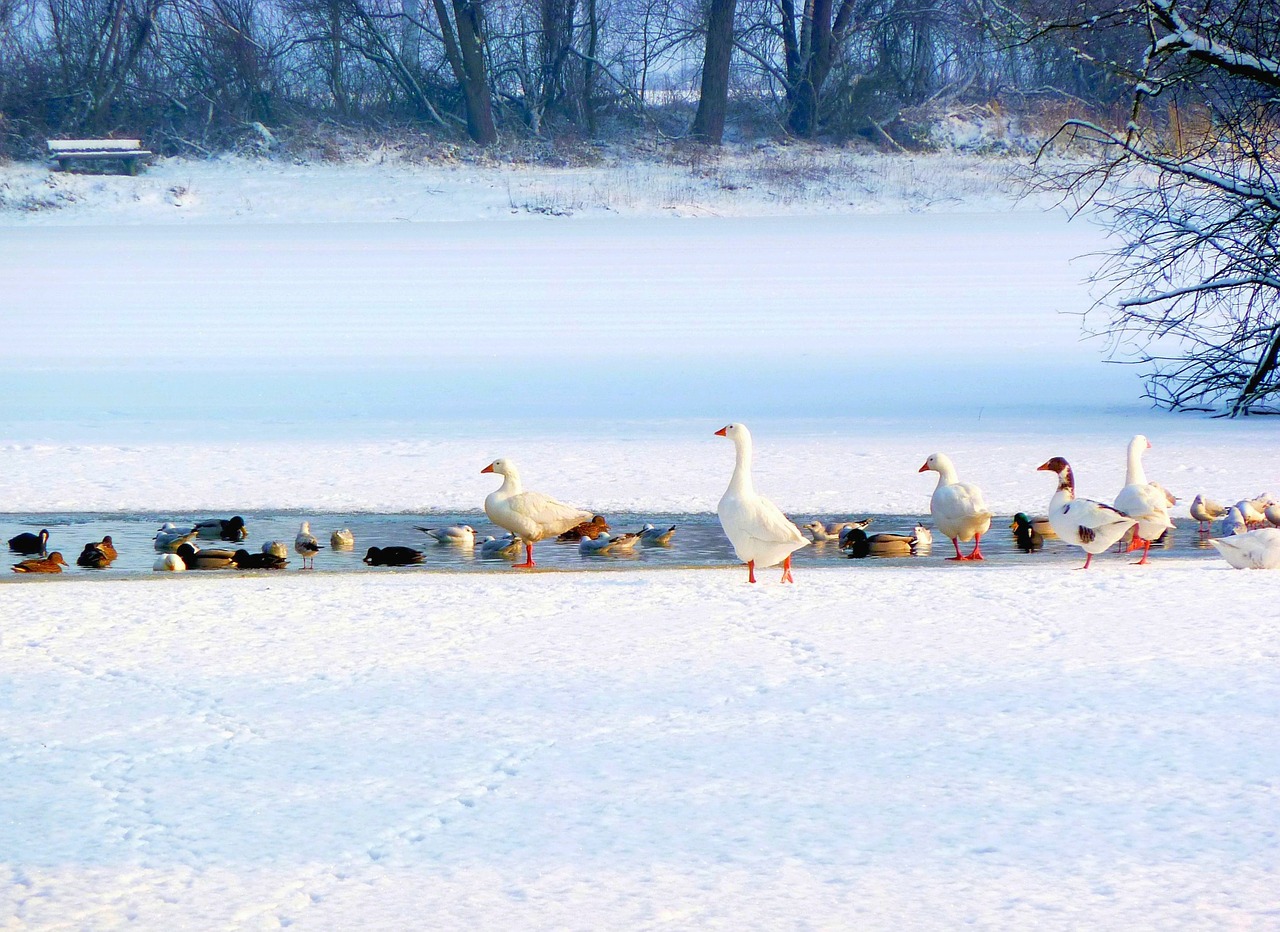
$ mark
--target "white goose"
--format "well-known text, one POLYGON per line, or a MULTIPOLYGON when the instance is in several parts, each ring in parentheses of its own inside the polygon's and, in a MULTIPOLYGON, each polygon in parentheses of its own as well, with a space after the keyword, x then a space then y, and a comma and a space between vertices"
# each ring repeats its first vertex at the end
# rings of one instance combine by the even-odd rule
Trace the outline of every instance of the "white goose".
POLYGON ((1036 469, 1053 472, 1058 476, 1058 487, 1050 503, 1048 516, 1051 526, 1058 537, 1085 550, 1087 557, 1083 568, 1088 569, 1093 554, 1103 552, 1118 541, 1132 528, 1136 526, 1137 521, 1111 506, 1087 499, 1076 498, 1073 473, 1068 463, 1062 457, 1054 457, 1036 469))
POLYGON ((939 474, 938 483, 931 497, 930 510, 935 525, 939 531, 952 540, 957 556, 947 559, 967 561, 984 559, 980 549, 981 535, 989 529, 992 515, 986 506, 981 490, 973 484, 961 483, 950 458, 944 453, 932 453, 917 472, 934 471, 939 474), (961 554, 958 542, 975 540, 972 552, 966 556, 961 554))
POLYGON ((1213 539, 1209 542, 1231 566, 1237 569, 1280 569, 1280 528, 1265 528, 1220 539, 1213 539))
POLYGON ((752 481, 752 438, 745 425, 734 422, 715 432, 717 436, 726 437, 734 442, 736 453, 735 467, 729 485, 718 505, 717 511, 721 524, 739 559, 748 564, 749 582, 756 583, 754 570, 757 563, 763 568, 782 563, 782 582, 793 582, 790 565, 792 553, 811 543, 800 531, 772 502, 756 493, 752 481))
POLYGON ((524 491, 518 470, 513 462, 503 459, 497 459, 483 469, 480 473, 493 473, 503 477, 503 484, 487 496, 484 503, 485 512, 492 522, 518 536, 524 544, 526 551, 526 562, 513 565, 524 568, 534 567, 533 546, 537 541, 556 536, 593 517, 592 513, 567 505, 538 492, 524 491))
POLYGON ((1200 534, 1208 534, 1210 525, 1213 521, 1225 516, 1227 510, 1225 506, 1198 493, 1193 499, 1189 507, 1189 513, 1191 518, 1199 523, 1200 534))
POLYGON ((1168 509, 1170 505, 1168 493, 1158 485, 1147 481, 1142 463, 1142 454, 1152 446, 1144 435, 1135 435, 1129 443, 1127 453, 1126 483, 1115 499, 1114 506, 1117 510, 1138 521, 1128 550, 1143 549, 1143 554, 1137 565, 1147 564, 1151 543, 1174 526, 1168 515, 1168 509))

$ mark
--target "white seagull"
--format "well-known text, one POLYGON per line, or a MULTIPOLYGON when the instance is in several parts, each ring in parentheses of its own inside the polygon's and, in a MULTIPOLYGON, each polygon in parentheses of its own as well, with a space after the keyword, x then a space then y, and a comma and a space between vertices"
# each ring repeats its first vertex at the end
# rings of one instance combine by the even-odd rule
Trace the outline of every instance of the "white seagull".
POLYGON ((1209 542, 1231 566, 1237 569, 1280 569, 1280 528, 1265 528, 1235 535, 1230 537, 1210 540, 1209 542))
POLYGON ((718 505, 717 511, 723 528, 740 560, 748 564, 750 584, 756 582, 754 571, 757 562, 762 568, 781 564, 783 570, 781 582, 792 582, 791 553, 811 543, 800 531, 772 502, 756 493, 752 480, 752 438, 745 425, 733 423, 715 432, 719 436, 726 437, 734 442, 736 453, 735 467, 729 485, 718 505))
POLYGON ((526 547, 526 561, 513 566, 530 569, 536 565, 533 559, 533 545, 540 540, 558 535, 593 517, 593 513, 572 507, 538 492, 524 491, 518 470, 512 461, 499 458, 480 471, 503 476, 503 485, 486 497, 484 504, 485 512, 492 522, 518 536, 526 547))
POLYGON ((439 544, 447 544, 469 548, 473 547, 476 541, 476 532, 474 528, 468 525, 429 528, 421 526, 414 526, 419 530, 431 537, 439 544))
POLYGON ((322 547, 311 533, 308 521, 302 521, 300 530, 295 539, 294 549, 303 559, 303 569, 309 568, 314 569, 314 557, 322 547), (311 562, 308 568, 308 561, 311 562))

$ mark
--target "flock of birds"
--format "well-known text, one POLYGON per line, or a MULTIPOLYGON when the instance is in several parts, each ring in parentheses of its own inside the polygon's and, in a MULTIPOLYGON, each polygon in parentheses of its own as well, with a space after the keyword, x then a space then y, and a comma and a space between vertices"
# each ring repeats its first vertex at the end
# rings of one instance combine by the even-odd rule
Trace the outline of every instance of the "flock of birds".
MULTIPOLYGON (((735 465, 729 484, 716 509, 720 523, 738 558, 747 566, 749 583, 756 582, 755 568, 782 566, 782 582, 792 582, 791 559, 795 551, 810 544, 836 540, 850 556, 921 554, 930 551, 933 532, 918 524, 911 535, 866 533, 869 520, 828 523, 817 520, 799 528, 776 505, 756 492, 752 476, 753 438, 745 425, 733 422, 714 433, 735 443, 735 465)), ((1151 545, 1175 527, 1168 511, 1178 500, 1158 483, 1148 481, 1141 458, 1151 444, 1139 434, 1128 445, 1125 485, 1112 505, 1077 496, 1072 468, 1064 458, 1054 456, 1036 469, 1056 474, 1057 486, 1045 516, 1015 515, 1010 527, 1019 550, 1030 553, 1042 548, 1045 537, 1056 537, 1085 551, 1085 570, 1094 556, 1117 544, 1143 552, 1138 564, 1147 564, 1151 545)), ((524 488, 518 468, 509 459, 496 459, 480 472, 502 477, 502 484, 485 498, 484 513, 507 535, 480 537, 470 525, 418 529, 439 543, 480 549, 483 556, 526 557, 514 567, 534 568, 534 545, 549 538, 576 542, 583 555, 627 554, 639 546, 669 546, 676 529, 646 525, 635 533, 613 534, 605 518, 524 488)), ((286 542, 268 541, 259 552, 198 545, 201 540, 241 543, 248 535, 244 519, 238 516, 183 525, 167 521, 155 535, 156 571, 221 568, 282 569, 290 559, 286 542)), ((1280 500, 1263 495, 1226 507, 1197 494, 1189 509, 1204 536, 1212 522, 1221 519, 1224 535, 1208 541, 1235 568, 1280 568, 1280 500)), ((982 561, 981 537, 988 533, 993 517, 978 486, 961 481, 949 456, 933 452, 918 470, 937 473, 937 483, 929 502, 934 528, 954 544, 956 561, 982 561), (964 554, 959 544, 971 541, 972 549, 964 554)), ((12 567, 18 573, 58 573, 66 564, 60 551, 47 552, 49 532, 23 533, 8 540, 11 551, 32 557, 12 567)), ((370 547, 362 562, 375 566, 403 566, 424 562, 424 552, 408 546, 370 547)), ((86 545, 76 562, 81 567, 103 568, 118 556, 110 536, 86 545)), ((323 547, 304 520, 292 545, 307 570, 323 547)), ((333 550, 353 550, 355 536, 346 528, 331 533, 329 545, 333 550)))

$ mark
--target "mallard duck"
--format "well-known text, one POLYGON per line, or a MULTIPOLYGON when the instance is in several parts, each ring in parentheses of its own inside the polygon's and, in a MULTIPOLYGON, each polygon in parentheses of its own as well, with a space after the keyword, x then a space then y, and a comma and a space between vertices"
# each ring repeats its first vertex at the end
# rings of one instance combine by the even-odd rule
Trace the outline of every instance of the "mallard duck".
POLYGON ((1280 569, 1280 528, 1266 528, 1208 541, 1230 565, 1238 569, 1280 569))
POLYGON ((109 555, 102 549, 100 544, 94 543, 87 543, 75 562, 79 567, 100 569, 108 567, 113 561, 114 556, 109 555))
POLYGON ((275 540, 263 543, 261 549, 261 553, 270 554, 281 559, 288 559, 289 550, 287 545, 284 541, 275 540))
POLYGON ((303 521, 300 526, 300 530, 296 536, 294 546, 296 552, 302 557, 303 563, 302 569, 314 569, 314 557, 322 547, 310 531, 309 521, 303 521))
POLYGON ((915 539, 909 536, 890 533, 880 533, 868 536, 862 528, 850 528, 844 536, 842 547, 851 558, 864 558, 870 556, 881 556, 892 557, 913 555, 915 539))
POLYGON ((1141 455, 1152 446, 1144 435, 1135 435, 1127 448, 1126 483, 1115 499, 1114 506, 1117 510, 1137 520, 1128 549, 1132 551, 1141 548, 1144 552, 1137 565, 1147 564, 1151 544, 1174 526, 1168 514, 1169 496, 1163 488, 1147 481, 1141 455))
POLYGON ((1128 516, 1111 506, 1091 500, 1076 497, 1073 473, 1067 461, 1061 457, 1054 457, 1036 469, 1055 473, 1058 477, 1058 485, 1049 507, 1049 519, 1058 537, 1085 550, 1087 557, 1083 568, 1088 569, 1093 554, 1103 552, 1118 541, 1137 524, 1136 519, 1128 516))
POLYGON ((917 472, 934 471, 938 473, 938 483, 930 499, 930 511, 937 529, 952 540, 956 553, 954 560, 984 560, 980 548, 981 535, 989 529, 992 515, 986 506, 982 492, 976 485, 960 482, 950 458, 941 452, 929 456, 917 472), (975 540, 973 549, 969 555, 961 555, 959 541, 975 540))
POLYGON ((235 552, 230 550, 218 548, 197 550, 191 543, 183 543, 176 549, 176 554, 189 570, 209 570, 225 568, 233 564, 235 552))
POLYGON ((8 542, 9 548, 12 552, 22 555, 46 554, 49 535, 48 529, 43 529, 37 534, 25 532, 10 538, 8 542))
POLYGON ((424 533, 440 544, 457 546, 465 548, 470 548, 474 547, 476 535, 475 529, 468 525, 460 525, 435 528, 416 526, 416 529, 424 533))
POLYGON ((1042 549, 1044 541, 1043 535, 1036 529, 1033 522, 1025 513, 1020 512, 1015 514, 1010 527, 1013 531, 1016 546, 1024 553, 1032 553, 1042 549))
POLYGON ((287 565, 288 560, 266 552, 251 553, 244 549, 238 549, 232 557, 232 561, 237 568, 242 570, 255 569, 263 569, 270 570, 283 569, 287 565))
POLYGON ((497 459, 481 470, 481 474, 492 473, 503 477, 502 485, 486 497, 484 504, 486 514, 493 523, 521 538, 526 551, 526 562, 514 564, 515 567, 528 568, 535 566, 533 555, 534 544, 549 537, 555 537, 585 522, 593 522, 592 513, 569 506, 541 493, 524 490, 518 469, 511 460, 497 459))
POLYGON ((721 524, 739 559, 748 565, 750 583, 756 583, 754 569, 758 563, 762 568, 782 564, 782 583, 794 582, 790 567, 792 554, 811 543, 775 504, 755 492, 752 476, 753 441, 748 428, 741 423, 731 423, 714 433, 732 440, 735 446, 735 466, 729 484, 718 505, 717 511, 721 524))
POLYGON ((60 573, 66 564, 61 553, 55 551, 44 557, 25 560, 13 566, 13 571, 18 573, 37 574, 60 573))
POLYGON ((353 532, 347 528, 332 531, 330 537, 330 546, 332 550, 339 551, 349 551, 354 549, 355 543, 355 538, 353 532))
POLYGON ((584 538, 594 539, 602 535, 607 535, 611 533, 611 529, 604 517, 600 515, 593 515, 589 520, 580 523, 557 536, 557 541, 564 542, 571 542, 580 540, 584 538))
POLYGON ((665 547, 670 546, 676 528, 675 524, 664 529, 647 523, 638 532, 641 545, 648 547, 665 547))
POLYGON ((231 542, 239 542, 248 537, 244 519, 238 515, 228 519, 208 519, 196 522, 194 527, 200 539, 213 539, 231 542))
POLYGON ((370 547, 362 561, 372 566, 404 566, 414 564, 420 564, 424 562, 424 555, 422 551, 402 546, 392 546, 384 548, 370 547))
POLYGON ((189 542, 197 537, 198 531, 189 525, 181 526, 172 522, 164 522, 153 539, 156 552, 169 553, 174 553, 181 544, 189 542))

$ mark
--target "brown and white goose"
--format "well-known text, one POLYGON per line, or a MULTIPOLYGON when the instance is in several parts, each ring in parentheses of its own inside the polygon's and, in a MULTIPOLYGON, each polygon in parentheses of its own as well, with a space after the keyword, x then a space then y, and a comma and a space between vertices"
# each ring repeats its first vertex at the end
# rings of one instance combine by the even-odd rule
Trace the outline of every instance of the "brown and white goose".
POLYGON ((1051 526, 1059 538, 1084 549, 1087 555, 1083 569, 1089 568, 1092 555, 1103 552, 1122 538, 1129 530, 1137 525, 1137 520, 1124 514, 1112 506, 1091 500, 1076 497, 1074 477, 1071 468, 1064 458, 1054 457, 1036 468, 1040 471, 1050 471, 1058 475, 1058 487, 1049 505, 1048 516, 1051 526))

